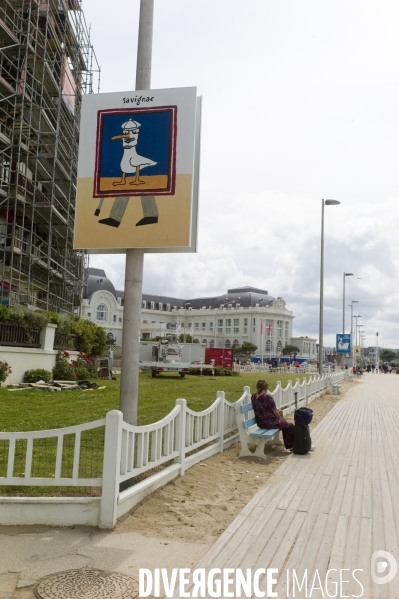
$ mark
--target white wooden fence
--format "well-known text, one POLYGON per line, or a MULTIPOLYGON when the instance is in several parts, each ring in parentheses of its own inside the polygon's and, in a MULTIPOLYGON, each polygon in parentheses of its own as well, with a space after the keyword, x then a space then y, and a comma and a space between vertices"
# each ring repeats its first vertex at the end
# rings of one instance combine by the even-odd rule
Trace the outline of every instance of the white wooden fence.
MULTIPOLYGON (((195 412, 187 407, 185 399, 177 399, 175 408, 162 420, 146 426, 133 426, 123 421, 122 413, 117 410, 110 411, 104 419, 71 427, 46 431, 0 433, 0 485, 61 486, 81 486, 102 487, 101 497, 0 497, 0 524, 97 525, 103 528, 113 528, 118 517, 127 512, 147 495, 179 475, 195 464, 223 450, 238 440, 238 435, 235 420, 234 403, 227 402, 224 392, 218 391, 216 401, 203 412, 195 412), (85 463, 90 461, 87 451, 82 453, 81 436, 97 430, 94 438, 97 444, 104 444, 100 476, 85 476, 85 463), (51 447, 47 454, 50 463, 41 476, 37 463, 37 444, 43 440, 49 440, 51 447), (24 445, 17 451, 18 442, 24 445)), ((313 376, 308 382, 297 379, 294 385, 289 381, 285 389, 278 382, 273 394, 277 407, 287 414, 301 405, 308 404, 328 388, 330 384, 341 381, 346 375, 341 371, 323 377, 313 376)), ((249 388, 245 388, 246 401, 250 400, 249 388)), ((97 445, 97 454, 101 448, 97 445)))

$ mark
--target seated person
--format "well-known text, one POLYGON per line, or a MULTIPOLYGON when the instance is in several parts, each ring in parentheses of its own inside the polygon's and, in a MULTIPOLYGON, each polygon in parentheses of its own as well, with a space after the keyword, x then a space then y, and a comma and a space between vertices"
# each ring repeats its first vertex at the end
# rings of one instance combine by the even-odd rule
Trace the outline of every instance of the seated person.
POLYGON ((282 417, 282 413, 277 409, 273 397, 268 393, 269 385, 266 380, 259 380, 256 385, 257 389, 256 393, 252 395, 251 399, 254 410, 256 422, 259 428, 264 429, 278 429, 282 431, 284 444, 286 449, 292 450, 294 439, 294 425, 288 422, 282 417))

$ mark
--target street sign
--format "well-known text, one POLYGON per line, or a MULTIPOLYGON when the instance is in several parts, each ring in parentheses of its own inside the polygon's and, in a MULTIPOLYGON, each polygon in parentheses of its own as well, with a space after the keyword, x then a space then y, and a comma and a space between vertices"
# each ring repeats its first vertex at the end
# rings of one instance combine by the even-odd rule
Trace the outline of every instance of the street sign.
POLYGON ((337 334, 336 337, 336 350, 338 354, 346 354, 351 353, 351 335, 349 334, 337 334))
POLYGON ((195 252, 197 243, 197 223, 201 102, 196 93, 196 87, 142 91, 90 94, 83 97, 80 136, 74 244, 75 249, 85 249, 89 253, 123 253, 128 248, 140 248, 148 252, 195 252))

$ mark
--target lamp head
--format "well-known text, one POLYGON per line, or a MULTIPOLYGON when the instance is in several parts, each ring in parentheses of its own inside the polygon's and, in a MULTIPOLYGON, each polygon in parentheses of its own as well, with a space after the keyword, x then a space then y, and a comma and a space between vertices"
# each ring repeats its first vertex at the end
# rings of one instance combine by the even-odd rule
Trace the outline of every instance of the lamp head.
POLYGON ((354 273, 344 273, 345 276, 354 276, 354 273))
POLYGON ((332 199, 328 199, 324 201, 325 205, 336 205, 340 204, 340 201, 339 201, 332 199))

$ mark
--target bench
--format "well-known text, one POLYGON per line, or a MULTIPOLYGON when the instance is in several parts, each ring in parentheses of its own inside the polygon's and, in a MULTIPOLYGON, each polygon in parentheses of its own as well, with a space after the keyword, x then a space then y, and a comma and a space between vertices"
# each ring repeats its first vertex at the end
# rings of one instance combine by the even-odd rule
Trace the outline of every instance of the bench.
POLYGON ((282 443, 279 437, 280 429, 259 429, 256 423, 252 403, 243 404, 242 402, 235 403, 236 419, 240 438, 241 448, 240 457, 257 456, 266 459, 264 451, 265 445, 278 445, 282 443), (249 445, 256 445, 255 451, 250 450, 249 445), (251 410, 253 415, 248 414, 251 410), (249 417, 245 418, 246 413, 249 417))
POLYGON ((335 395, 340 394, 340 391, 341 385, 337 383, 333 383, 335 384, 331 384, 332 394, 335 395))

